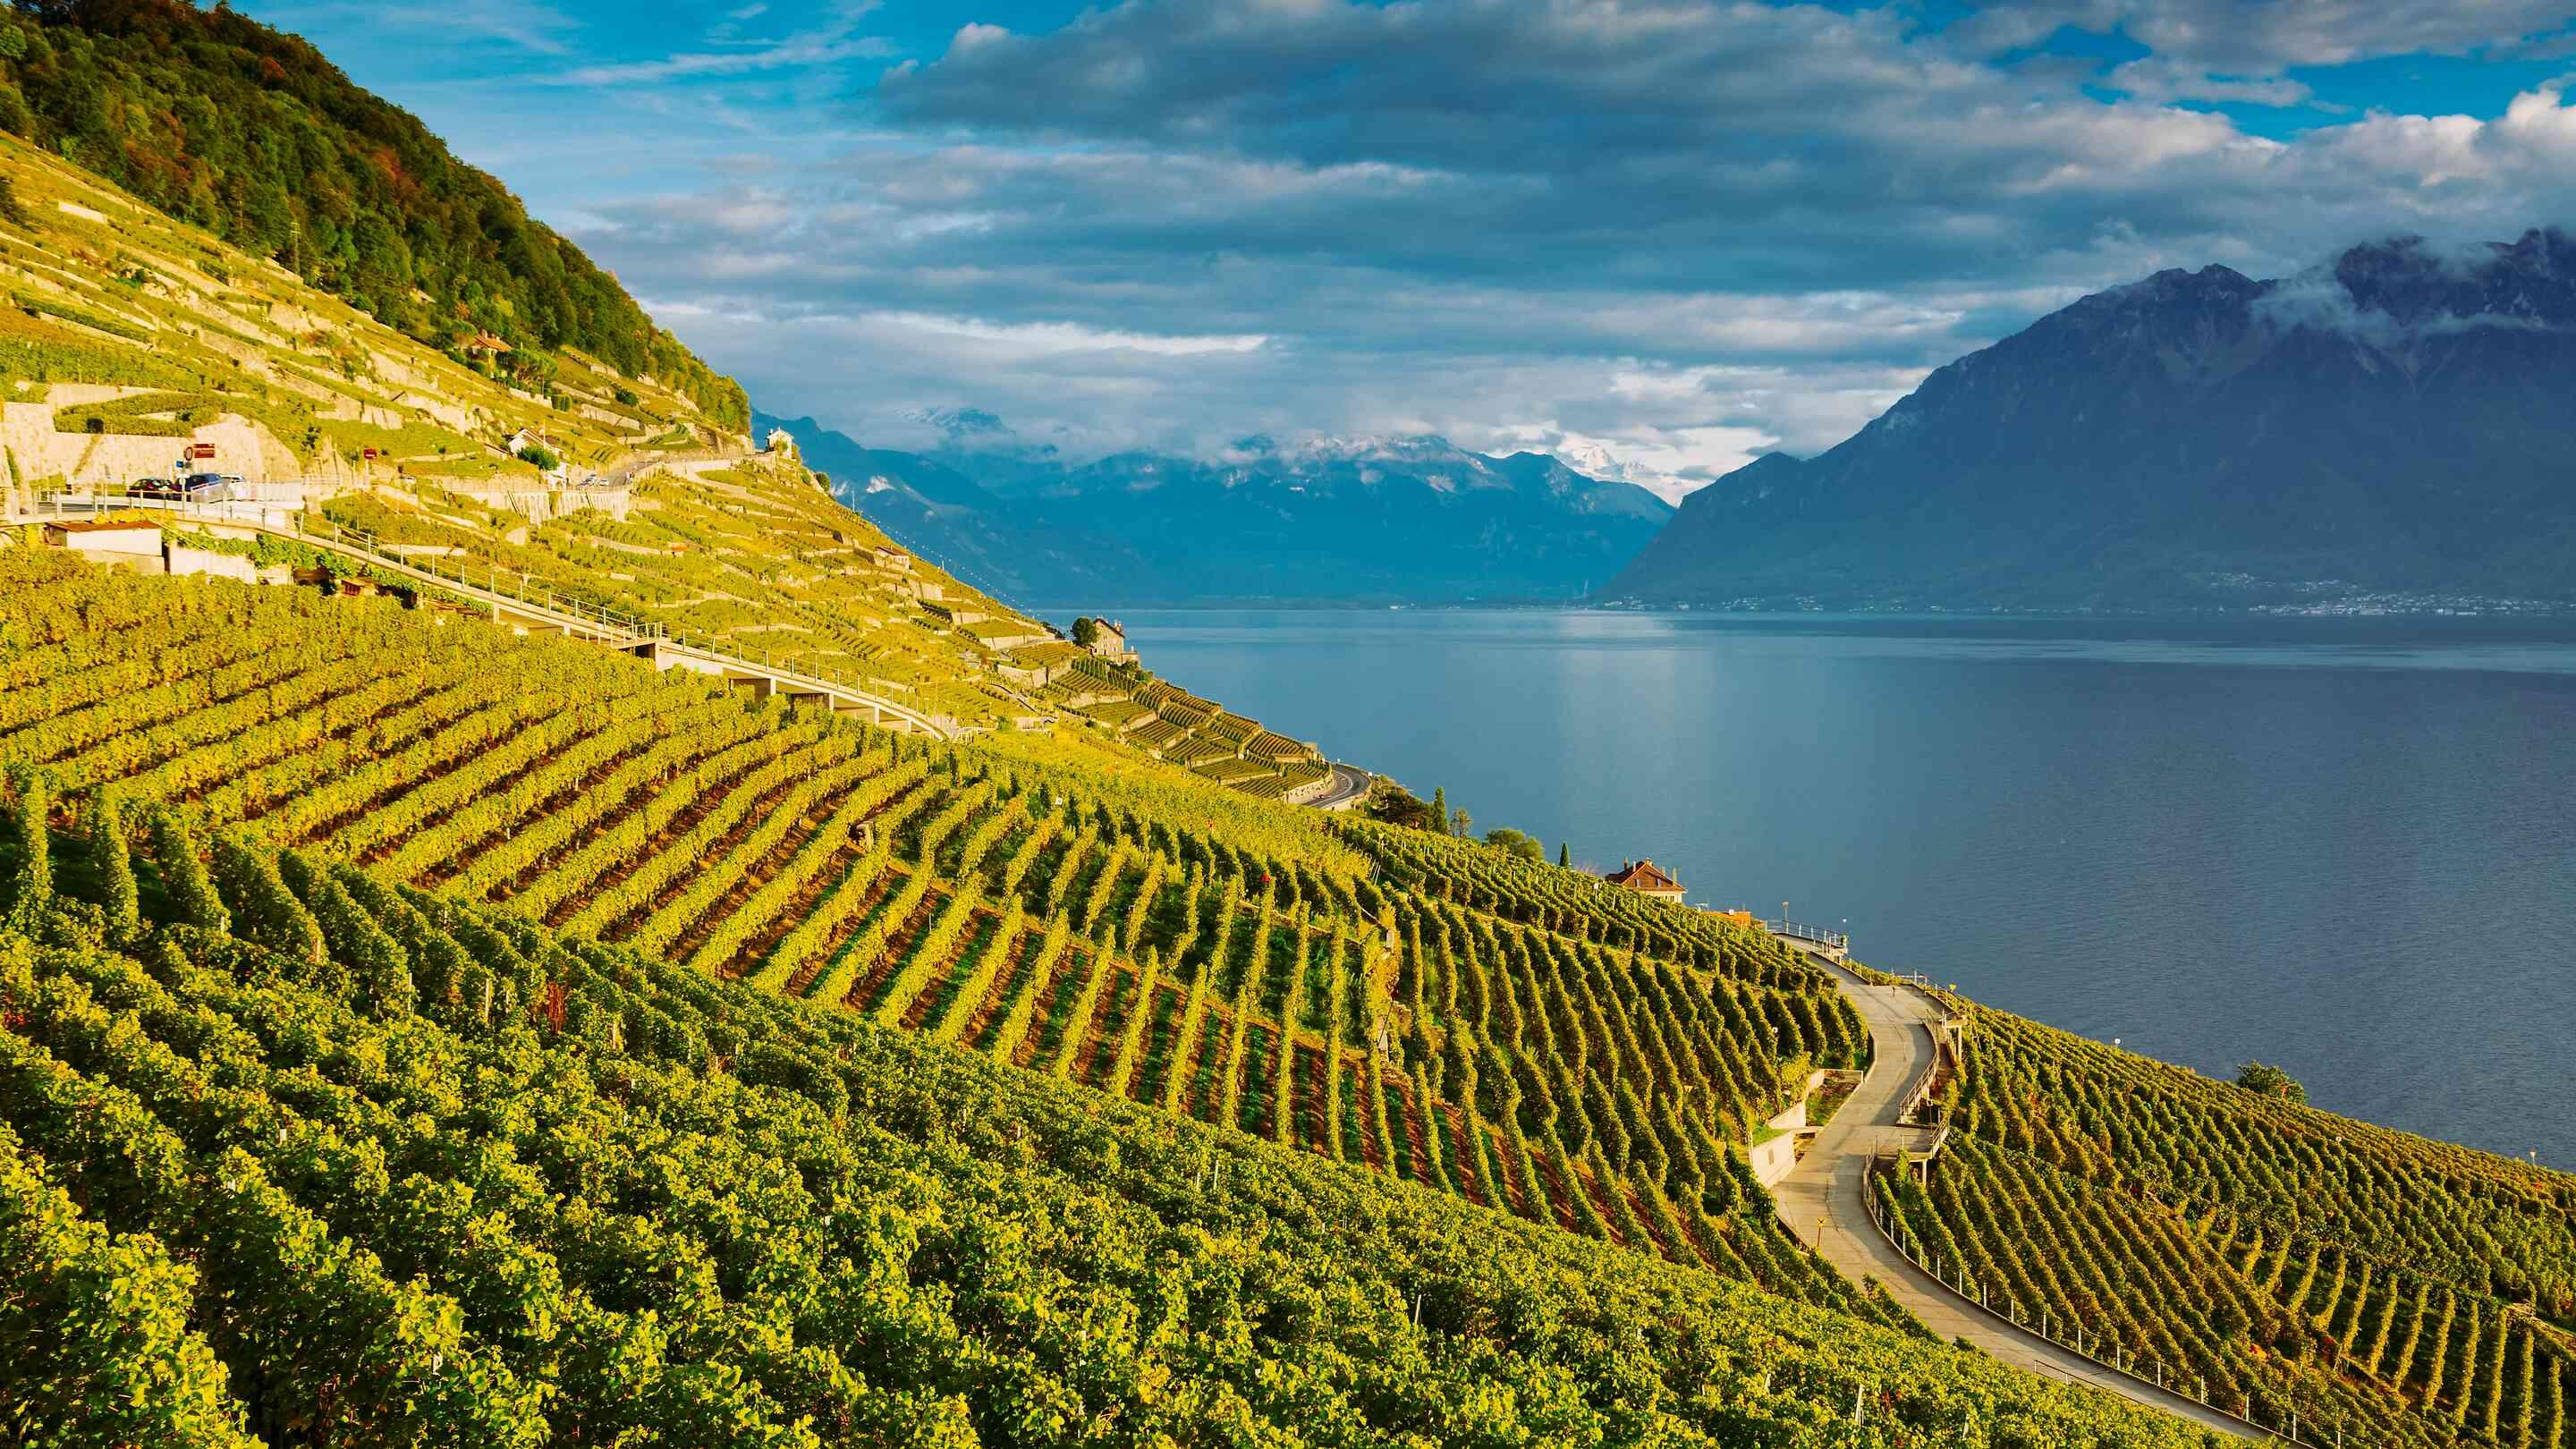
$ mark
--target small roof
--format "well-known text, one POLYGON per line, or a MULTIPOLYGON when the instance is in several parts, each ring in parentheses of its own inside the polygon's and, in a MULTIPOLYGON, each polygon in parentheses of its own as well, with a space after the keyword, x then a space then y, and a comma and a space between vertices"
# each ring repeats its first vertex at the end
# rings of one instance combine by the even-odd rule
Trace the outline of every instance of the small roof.
POLYGON ((1655 866, 1650 860, 1642 859, 1624 865, 1619 871, 1609 873, 1606 878, 1610 883, 1640 890, 1682 890, 1679 882, 1655 866))

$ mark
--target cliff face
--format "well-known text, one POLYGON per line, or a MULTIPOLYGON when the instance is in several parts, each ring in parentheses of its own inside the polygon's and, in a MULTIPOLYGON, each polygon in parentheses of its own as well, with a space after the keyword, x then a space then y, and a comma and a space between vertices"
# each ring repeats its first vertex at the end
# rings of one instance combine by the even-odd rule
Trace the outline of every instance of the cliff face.
POLYGON ((2368 594, 2576 600, 2576 240, 2551 230, 2460 256, 2404 241, 2353 248, 2326 269, 2260 282, 2223 267, 2167 272, 2081 300, 1991 347, 1950 364, 1848 441, 1810 460, 1768 456, 1699 492, 1604 593, 1659 602, 1816 602, 1831 606, 2159 607, 2280 603, 2368 594))

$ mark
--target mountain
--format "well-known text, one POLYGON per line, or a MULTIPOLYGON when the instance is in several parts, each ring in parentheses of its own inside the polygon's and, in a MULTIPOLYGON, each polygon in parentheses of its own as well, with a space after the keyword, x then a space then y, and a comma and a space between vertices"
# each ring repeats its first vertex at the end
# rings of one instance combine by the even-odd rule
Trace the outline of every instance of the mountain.
POLYGON ((981 586, 1006 596, 1108 605, 1243 600, 1424 601, 1577 597, 1629 559, 1672 514, 1669 506, 1637 485, 1593 479, 1544 454, 1477 455, 1436 437, 1325 439, 1285 446, 1263 437, 1243 438, 1210 461, 1133 451, 1078 464, 1018 443, 989 413, 946 416, 947 442, 929 454, 874 450, 809 420, 758 419, 794 433, 809 463, 832 476, 837 496, 910 547, 981 586))
POLYGON ((1688 497, 1674 521, 1603 593, 1653 602, 2031 608, 2424 605, 2473 599, 2576 600, 2576 416, 2564 403, 2576 385, 2576 240, 2550 229, 2457 254, 2408 239, 2351 248, 2328 266, 2278 280, 2254 280, 2222 266, 2169 271, 2086 298, 1944 368, 1850 439, 1812 460, 1768 455, 1688 497))

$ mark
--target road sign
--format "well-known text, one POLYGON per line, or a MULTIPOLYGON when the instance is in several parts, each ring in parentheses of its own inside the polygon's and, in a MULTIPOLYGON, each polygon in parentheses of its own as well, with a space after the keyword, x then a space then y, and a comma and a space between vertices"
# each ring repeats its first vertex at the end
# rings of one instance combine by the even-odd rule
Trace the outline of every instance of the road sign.
POLYGON ((213 459, 216 455, 216 449, 214 445, 206 443, 197 443, 191 445, 188 450, 188 456, 193 459, 213 459))

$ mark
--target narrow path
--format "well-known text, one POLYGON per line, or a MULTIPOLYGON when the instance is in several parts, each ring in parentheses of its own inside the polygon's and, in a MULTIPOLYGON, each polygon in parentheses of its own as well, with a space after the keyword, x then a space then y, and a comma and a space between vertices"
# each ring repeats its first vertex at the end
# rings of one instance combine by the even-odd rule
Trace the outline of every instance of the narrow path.
POLYGON ((1930 1130, 1898 1124, 1898 1107, 1933 1057, 1932 1032, 1941 1015, 1934 1006, 1909 988, 1871 986, 1843 967, 1810 953, 1809 960, 1831 974, 1870 1028, 1874 1050, 1872 1065, 1860 1085, 1816 1138, 1800 1164, 1773 1191, 1783 1220, 1793 1233, 1855 1282, 1871 1277, 1942 1339, 1962 1339, 2009 1366, 2106 1391, 2215 1430, 2243 1437, 2247 1426, 2182 1396, 2166 1393, 1975 1308, 1898 1254, 1874 1226, 1867 1212, 1865 1175, 1872 1154, 1900 1147, 1920 1149, 1930 1144, 1930 1130))

